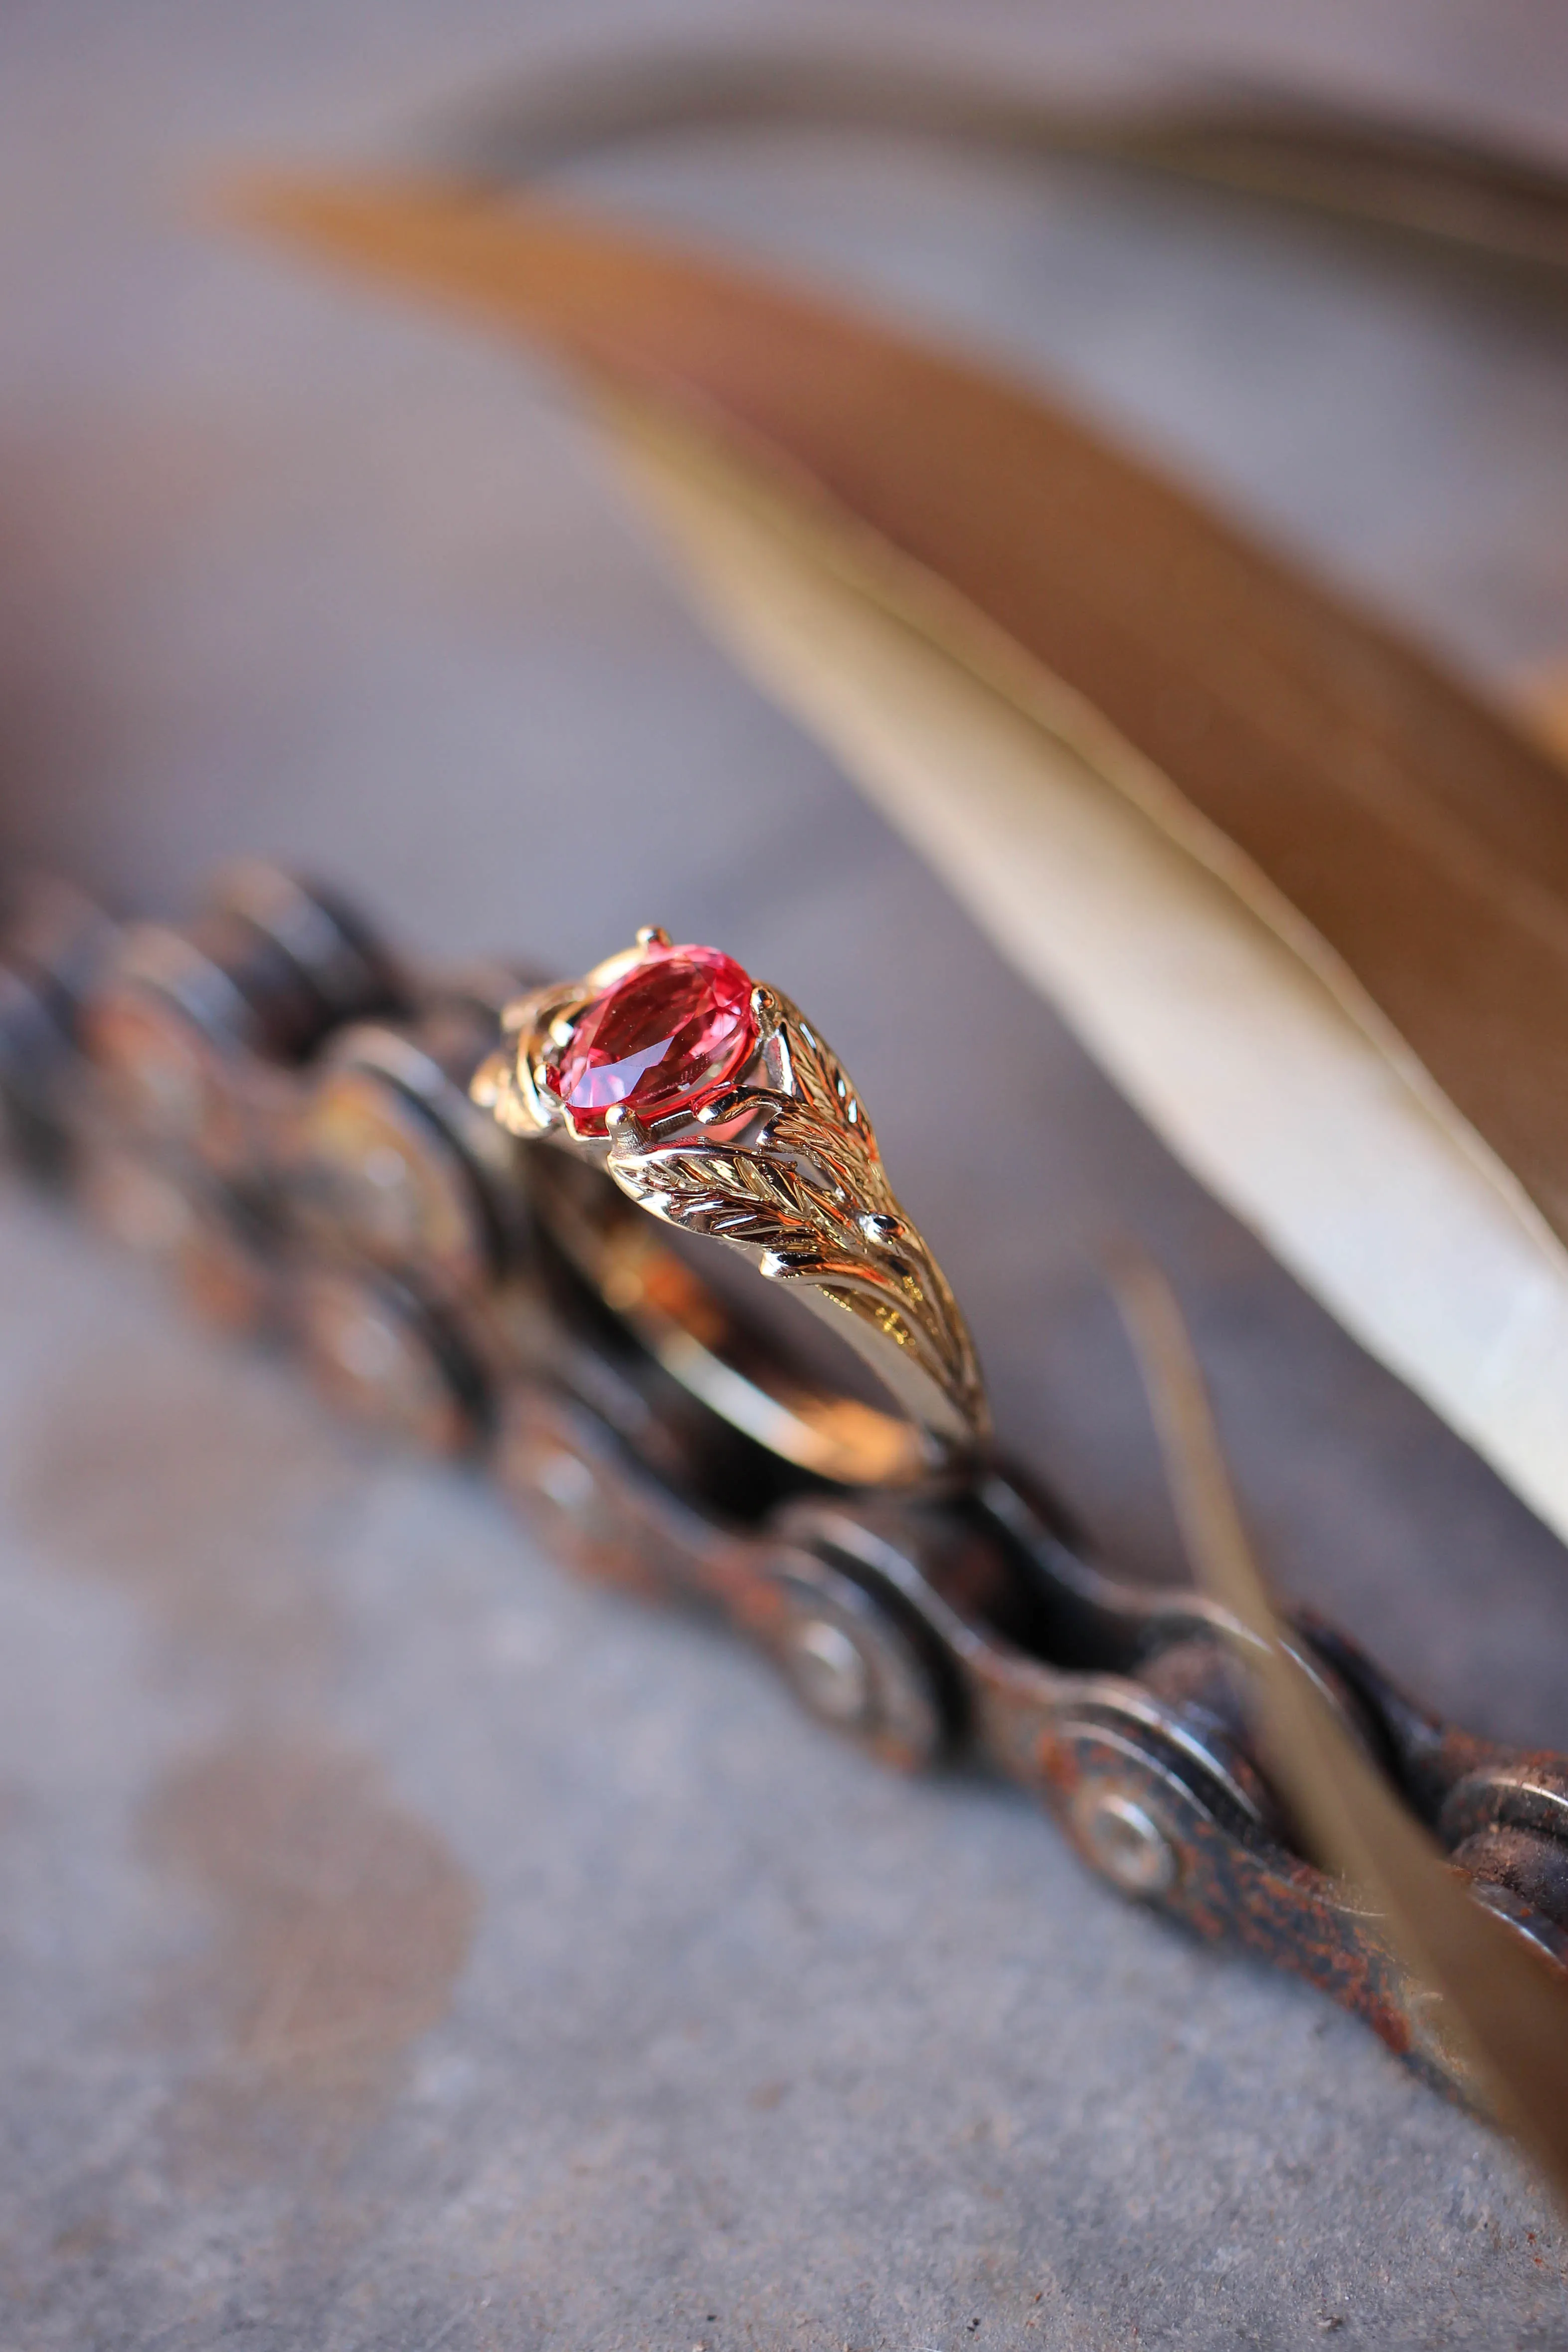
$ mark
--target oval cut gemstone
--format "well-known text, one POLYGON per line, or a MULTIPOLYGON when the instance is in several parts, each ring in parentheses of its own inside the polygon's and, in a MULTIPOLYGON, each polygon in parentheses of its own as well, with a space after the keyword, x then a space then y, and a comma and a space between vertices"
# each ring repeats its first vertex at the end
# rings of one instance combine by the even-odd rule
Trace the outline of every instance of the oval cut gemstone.
POLYGON ((628 1102, 640 1118, 659 1118, 679 1111, 695 1112, 723 1091, 755 1050, 757 1030, 750 1005, 752 981, 734 960, 709 946, 652 947, 645 958, 580 1013, 569 1045, 543 1071, 545 1082, 570 1112, 578 1131, 601 1135, 609 1108, 628 1102))

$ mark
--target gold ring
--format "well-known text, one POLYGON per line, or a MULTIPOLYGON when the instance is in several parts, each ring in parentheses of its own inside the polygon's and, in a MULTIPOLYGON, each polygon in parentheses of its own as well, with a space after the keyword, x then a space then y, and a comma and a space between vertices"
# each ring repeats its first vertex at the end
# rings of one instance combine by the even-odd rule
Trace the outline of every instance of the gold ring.
POLYGON ((974 1346, 963 1317, 926 1242, 893 1196, 868 1118, 836 1057, 791 1003, 715 948, 677 944, 651 928, 582 979, 532 991, 507 1007, 502 1022, 509 1042, 476 1074, 471 1093, 512 1135, 557 1144, 603 1171, 626 1200, 675 1231, 726 1244, 797 1297, 852 1347, 901 1409, 895 1415, 784 1372, 638 1218, 578 1216, 568 1244, 580 1269, 681 1382, 737 1427, 807 1469, 853 1483, 908 1483, 955 1470, 986 1444, 990 1423, 974 1346))

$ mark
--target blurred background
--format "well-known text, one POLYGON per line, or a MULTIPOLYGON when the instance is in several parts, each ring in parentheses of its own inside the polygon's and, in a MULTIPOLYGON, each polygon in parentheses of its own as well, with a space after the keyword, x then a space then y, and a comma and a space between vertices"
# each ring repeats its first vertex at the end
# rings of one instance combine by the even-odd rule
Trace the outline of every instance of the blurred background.
MULTIPOLYGON (((10 2236, 38 2344, 226 2342, 256 2286, 254 2343, 947 2343, 974 2318, 1008 2343, 1217 2340, 1215 2312, 1269 2343, 1361 2327, 1551 2325, 1507 2159, 1290 1989, 1222 1971, 1079 1882, 1032 1818, 973 1791, 860 1793, 859 1770, 727 1678, 727 1654, 518 1574, 528 1546, 458 1477, 345 1451, 258 1368, 162 1329, 128 1273, 15 1202, 4 1210, 15 1753, 18 2023, 47 2059, 16 2090, 10 2236), (287 2118, 249 2141, 179 2102, 206 2064, 164 2015, 225 1886, 224 1835, 267 1773, 169 1795, 183 1748, 307 1718, 364 1750, 453 1855, 451 1954, 478 1954, 414 2084, 394 2070, 329 2145, 314 2221, 293 2202, 287 2118), (251 1595, 215 1649, 189 1612, 147 1652, 134 1611, 224 1559, 223 1577, 334 1622, 306 1664, 247 1680, 277 1629, 251 1595), (570 1761, 575 1688, 609 1675, 610 1748, 570 1761), (701 1916, 737 1922, 694 1964, 680 1877, 692 1847, 701 1916), (169 1843, 205 1856, 186 1910, 170 1892, 169 1843), (89 1581, 135 1558, 123 1623, 89 1581), (1060 2069, 1015 2097, 1021 2047, 1060 2069), (968 1925, 919 1896, 962 1884, 968 1925)), ((663 53, 892 59, 1088 109, 1220 92, 1343 106, 1568 171, 1568 19, 1521 0, 866 5, 268 5, 47 0, 0 22, 0 859, 46 861, 128 913, 180 914, 215 863, 253 851, 340 882, 416 952, 580 970, 645 921, 721 943, 810 1006, 862 1084, 900 1184, 972 1314, 1008 1434, 1050 1472, 1117 1557, 1164 1578, 1181 1572, 1152 1435, 1095 1255, 1113 1228, 1143 1233, 1183 1283, 1270 1568, 1478 1728, 1563 1743, 1568 1594, 1558 1545, 1181 1173, 910 852, 705 640, 562 387, 517 353, 308 269, 222 225, 215 193, 243 165, 349 166, 504 152, 507 122, 552 76, 663 53), (985 1128, 934 1121, 912 1034, 987 1108, 985 1128)), ((801 277, 1020 371, 1437 651, 1494 698, 1538 715, 1568 671, 1568 299, 1535 277, 1081 155, 1020 155, 882 130, 778 124, 634 140, 549 171, 575 199, 801 277)), ((345 1799, 348 1843, 382 1833, 345 1799)))
MULTIPOLYGON (((434 944, 509 943, 531 928, 546 962, 569 961, 631 912, 618 885, 528 898, 524 859, 561 873, 585 804, 656 835, 702 801, 689 887, 712 887, 759 805, 812 789, 804 755, 694 641, 577 426, 512 355, 313 275, 218 226, 214 193, 240 163, 406 159, 570 64, 707 48, 942 65, 1069 105, 1218 90, 1318 98, 1560 156, 1564 35, 1548 9, 1500 6, 966 8, 555 7, 99 8, 66 4, 7 11, 4 85, 4 819, 8 846, 72 857, 93 883, 151 902, 173 896, 238 843, 348 869, 434 944), (695 778, 728 767, 727 819, 695 778)), ((644 141, 552 176, 565 189, 819 278, 1042 374, 1109 425, 1503 687, 1565 652, 1562 316, 1467 273, 1158 178, 841 130, 745 128, 644 141)))

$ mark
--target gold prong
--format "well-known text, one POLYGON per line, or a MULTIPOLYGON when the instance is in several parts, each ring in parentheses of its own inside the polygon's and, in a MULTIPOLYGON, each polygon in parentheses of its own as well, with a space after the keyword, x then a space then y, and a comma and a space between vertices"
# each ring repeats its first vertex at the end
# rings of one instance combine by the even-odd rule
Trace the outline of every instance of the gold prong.
POLYGON ((611 1107, 605 1113, 605 1131, 614 1143, 636 1150, 643 1149, 646 1142, 645 1131, 629 1103, 622 1103, 611 1107))
POLYGON ((471 1078, 468 1090, 471 1100, 479 1108, 494 1110, 510 1076, 512 1055, 503 1049, 493 1053, 485 1059, 471 1078))
POLYGON ((672 944, 669 933, 661 926, 645 926, 638 929, 635 934, 635 943, 639 949, 645 950, 653 947, 667 948, 672 944))
POLYGON ((758 1055, 768 1088, 783 1095, 794 1095, 796 1085, 788 1036, 784 1003, 774 990, 763 983, 754 984, 749 1004, 757 1025, 758 1055))

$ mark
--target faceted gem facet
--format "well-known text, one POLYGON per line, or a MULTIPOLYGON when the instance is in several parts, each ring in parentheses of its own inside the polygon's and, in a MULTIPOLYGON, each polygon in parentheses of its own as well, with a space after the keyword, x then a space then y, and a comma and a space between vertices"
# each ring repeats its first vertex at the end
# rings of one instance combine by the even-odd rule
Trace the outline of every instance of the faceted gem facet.
POLYGON ((603 1134, 609 1108, 627 1102, 640 1118, 658 1118, 678 1111, 694 1112, 723 1092, 755 1049, 757 1029, 750 1005, 752 981, 737 963, 717 950, 700 945, 654 946, 639 963, 584 1010, 558 1060, 545 1065, 544 1081, 570 1111, 579 1132, 603 1134))

